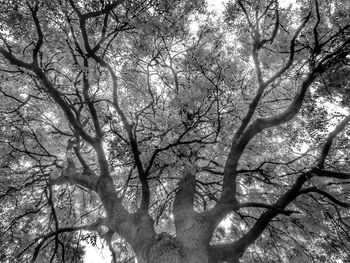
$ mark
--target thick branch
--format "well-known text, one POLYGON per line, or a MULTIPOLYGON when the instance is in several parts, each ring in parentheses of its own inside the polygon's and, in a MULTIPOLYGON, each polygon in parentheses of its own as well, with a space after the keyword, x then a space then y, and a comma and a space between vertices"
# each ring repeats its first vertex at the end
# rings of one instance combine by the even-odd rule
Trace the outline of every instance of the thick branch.
POLYGON ((315 0, 315 4, 316 16, 317 20, 313 29, 314 39, 314 48, 313 53, 317 55, 320 51, 320 46, 318 32, 318 27, 320 23, 320 19, 321 20, 319 7, 318 0, 315 0))
POLYGON ((64 100, 59 92, 54 87, 54 86, 49 80, 45 74, 40 68, 36 66, 33 69, 37 76, 40 80, 47 91, 50 95, 61 108, 64 112, 69 122, 77 133, 86 141, 92 145, 96 142, 96 139, 90 135, 86 133, 81 125, 77 120, 71 110, 69 106, 64 100))
POLYGON ((55 89, 53 84, 49 80, 43 71, 39 68, 37 64, 33 63, 29 64, 18 59, 14 55, 7 51, 2 47, 0 47, 0 52, 10 63, 14 65, 31 71, 35 73, 37 77, 38 77, 49 94, 61 108, 64 112, 69 122, 72 126, 84 140, 91 144, 95 142, 94 138, 85 132, 80 124, 76 119, 69 106, 64 100, 59 92, 55 89))
POLYGON ((274 208, 267 211, 263 213, 255 223, 251 229, 241 238, 239 240, 229 244, 214 246, 210 247, 213 251, 212 253, 218 254, 218 251, 226 252, 225 255, 226 257, 221 256, 224 260, 228 260, 231 258, 238 257, 242 255, 248 246, 252 244, 261 234, 267 226, 272 219, 283 211, 285 207, 299 196, 299 192, 303 185, 309 178, 312 174, 310 172, 302 174, 298 177, 296 181, 293 185, 285 194, 281 196, 278 200, 273 206, 274 208))
POLYGON ((18 59, 10 52, 9 52, 4 48, 0 46, 0 54, 4 56, 10 63, 14 65, 28 70, 32 70, 32 63, 27 63, 23 61, 18 59))
POLYGON ((175 222, 177 217, 179 217, 183 216, 183 213, 192 212, 193 210, 194 199, 195 193, 195 188, 196 184, 195 175, 193 169, 186 167, 184 172, 184 176, 179 183, 178 189, 176 193, 173 208, 174 215, 175 217, 175 222))
POLYGON ((244 252, 240 247, 237 241, 233 243, 229 244, 224 244, 210 245, 208 251, 209 249, 209 256, 211 261, 209 262, 222 262, 239 263, 239 258, 242 257, 242 256, 244 252))
MULTIPOLYGON (((0 48, 0 53, 4 55, 9 61, 11 63, 17 66, 26 68, 27 69, 33 71, 40 80, 46 89, 49 94, 61 108, 64 112, 69 122, 72 126, 77 134, 79 135, 86 141, 93 146, 96 151, 98 158, 100 168, 101 172, 101 176, 109 176, 109 172, 108 163, 103 149, 101 143, 100 138, 102 134, 98 121, 96 112, 94 107, 92 103, 88 101, 88 106, 92 115, 94 122, 96 130, 97 138, 93 137, 84 131, 83 127, 78 120, 74 115, 70 107, 63 98, 59 91, 55 89, 54 85, 50 81, 45 74, 39 67, 36 59, 38 50, 34 49, 33 53, 34 61, 32 64, 27 64, 15 58, 13 55, 2 48, 0 48)), ((36 17, 36 9, 33 9, 33 18, 35 22, 39 36, 38 44, 35 46, 40 48, 39 43, 41 46, 40 38, 42 35, 40 25, 36 17)), ((87 91, 88 85, 87 78, 84 71, 84 95, 86 100, 88 97, 87 91)), ((80 182, 81 177, 73 177, 76 178, 80 182)))
POLYGON ((179 183, 178 189, 176 193, 173 205, 173 210, 174 220, 177 236, 180 239, 186 238, 186 234, 193 225, 195 221, 194 218, 195 215, 194 210, 194 203, 196 183, 194 169, 188 166, 184 168, 184 176, 179 183))
MULTIPOLYGON (((321 170, 319 166, 299 176, 291 188, 283 195, 279 198, 275 204, 271 205, 249 203, 251 202, 240 204, 241 207, 261 207, 269 209, 262 214, 249 231, 242 238, 235 242, 230 244, 220 245, 211 247, 213 255, 226 260, 242 255, 246 248, 256 240, 275 216, 282 214, 289 215, 293 212, 284 209, 299 196, 302 194, 313 192, 320 194, 327 198, 336 204, 346 208, 350 207, 350 204, 338 200, 330 194, 322 190, 313 187, 301 190, 305 182, 314 175, 320 176, 331 177, 339 179, 350 179, 350 173, 332 172, 334 171, 321 170)), ((328 153, 334 138, 343 130, 350 120, 350 115, 341 121, 337 126, 334 131, 329 134, 319 159, 318 164, 323 163, 328 153)))
MULTIPOLYGON (((213 210, 211 214, 220 221, 225 215, 233 209, 238 208, 235 204, 236 182, 237 173, 236 169, 241 155, 247 145, 254 137, 265 129, 273 127, 289 121, 298 113, 302 105, 306 93, 309 87, 314 81, 319 74, 324 72, 336 64, 341 62, 349 53, 348 46, 350 40, 347 40, 333 52, 325 56, 315 68, 311 71, 303 82, 300 88, 289 107, 281 113, 267 118, 259 118, 249 125, 239 138, 234 138, 226 163, 224 173, 224 181, 222 194, 220 200, 213 210)), ((289 67, 293 61, 295 44, 294 44, 297 37, 308 21, 310 16, 310 13, 296 32, 292 40, 290 58, 286 65, 264 84, 269 84, 289 67)))
POLYGON ((36 42, 35 47, 33 50, 32 56, 33 58, 34 64, 38 65, 38 54, 43 43, 43 33, 40 25, 39 20, 37 16, 37 13, 39 9, 38 4, 39 6, 39 1, 36 1, 34 8, 32 8, 28 2, 26 2, 31 12, 37 32, 38 36, 37 44, 36 42))
MULTIPOLYGON (((129 122, 125 114, 121 108, 118 101, 118 82, 117 77, 114 71, 112 66, 105 60, 96 54, 97 49, 92 49, 90 45, 88 35, 86 29, 86 21, 89 17, 89 16, 81 14, 82 13, 78 10, 73 1, 70 0, 70 3, 77 14, 79 18, 80 24, 80 28, 82 33, 84 45, 88 55, 92 57, 95 61, 103 67, 107 69, 110 74, 112 79, 113 89, 113 104, 117 112, 120 117, 124 127, 128 135, 129 141, 132 151, 136 166, 138 170, 139 177, 142 187, 142 192, 141 209, 146 210, 148 209, 150 201, 150 193, 149 186, 147 178, 147 174, 145 173, 143 165, 140 158, 140 153, 138 147, 137 141, 133 133, 132 126, 129 122)), ((112 9, 124 1, 116 1, 115 6, 111 6, 112 9)), ((100 13, 95 13, 94 16, 102 15, 100 13)))
MULTIPOLYGON (((271 1, 271 5, 273 1, 274 5, 275 3, 275 13, 276 19, 274 24, 272 33, 270 37, 266 39, 261 40, 261 46, 262 46, 266 43, 273 43, 274 40, 278 32, 279 26, 279 21, 280 23, 279 17, 278 2, 277 0, 271 1)), ((266 8, 266 10, 263 15, 265 15, 270 5, 266 8)))
POLYGON ((317 75, 316 72, 311 72, 308 76, 303 82, 298 92, 291 103, 289 107, 283 112, 274 116, 269 117, 265 118, 260 118, 253 122, 247 129, 237 144, 237 150, 240 155, 253 137, 265 129, 273 127, 289 121, 298 113, 302 105, 305 94, 309 87, 313 82, 316 78, 317 75))
POLYGON ((303 83, 299 91, 290 106, 285 111, 278 115, 262 119, 258 119, 251 124, 243 134, 236 144, 231 146, 231 149, 226 162, 224 173, 224 181, 222 194, 218 203, 211 212, 213 217, 217 218, 216 222, 220 221, 226 214, 237 208, 237 201, 235 201, 237 171, 236 170, 239 159, 246 146, 255 135, 268 128, 281 124, 290 120, 295 116, 301 107, 306 91, 316 77, 316 75, 311 73, 303 83))
POLYGON ((81 125, 74 115, 70 107, 63 98, 59 91, 55 89, 54 85, 50 81, 42 70, 35 63, 29 64, 19 60, 10 53, 5 50, 4 48, 0 47, 0 53, 12 64, 33 71, 40 80, 48 93, 61 108, 64 112, 68 121, 78 135, 93 146, 97 154, 101 175, 100 177, 95 176, 88 170, 86 170, 82 173, 76 173, 72 167, 70 167, 69 171, 62 175, 60 178, 53 182, 55 184, 61 183, 67 181, 71 183, 78 184, 91 189, 97 191, 106 210, 108 217, 115 221, 117 218, 126 220, 130 214, 122 205, 121 201, 118 197, 112 178, 110 177, 108 163, 100 138, 95 138, 86 133, 81 125))
POLYGON ((314 172, 317 176, 324 177, 328 177, 338 179, 344 180, 346 179, 350 179, 350 172, 343 172, 333 171, 321 169, 316 168, 315 170, 314 168, 314 172))
POLYGON ((309 76, 304 82, 300 90, 287 110, 279 115, 263 119, 258 119, 249 126, 248 125, 251 120, 266 87, 290 68, 294 60, 295 46, 296 39, 310 18, 310 14, 309 14, 295 32, 290 42, 290 54, 287 63, 267 81, 263 82, 261 76, 259 77, 260 72, 258 58, 258 54, 256 48, 253 48, 253 56, 258 76, 258 91, 249 107, 249 109, 246 115, 243 119, 241 125, 235 133, 227 160, 225 166, 224 173, 222 194, 218 203, 211 213, 215 217, 217 218, 216 222, 220 221, 226 214, 237 208, 237 202, 235 197, 236 193, 236 187, 237 167, 240 157, 249 141, 257 134, 266 128, 275 126, 288 121, 294 117, 301 107, 304 96, 309 86, 314 80, 316 76, 315 74, 310 74, 309 76))
POLYGON ((321 153, 317 166, 322 169, 324 166, 325 161, 328 155, 332 144, 334 139, 346 126, 349 123, 350 119, 350 115, 349 115, 340 122, 336 127, 329 135, 327 138, 326 142, 321 153))
POLYGON ((85 57, 84 59, 84 63, 83 80, 83 93, 84 99, 86 102, 88 106, 94 125, 96 133, 96 136, 101 139, 102 137, 102 133, 101 126, 100 126, 97 114, 96 109, 93 102, 91 100, 89 95, 89 91, 90 87, 88 78, 89 72, 89 66, 88 61, 85 57))
POLYGON ((261 203, 253 202, 249 202, 245 203, 241 203, 239 204, 239 208, 251 207, 254 208, 263 208, 271 210, 274 210, 279 213, 282 214, 289 216, 290 215, 293 213, 297 213, 297 211, 287 210, 282 209, 279 207, 274 205, 261 203))
MULTIPOLYGON (((73 160, 72 154, 72 150, 73 144, 70 140, 68 143, 66 155, 67 162, 67 166, 63 168, 61 173, 59 177, 55 178, 50 178, 50 185, 59 185, 63 184, 67 182, 73 185, 79 185, 87 188, 94 191, 97 191, 98 176, 85 164, 83 172, 77 172, 75 164, 73 160)), ((79 152, 75 146, 74 151, 79 152)))
POLYGON ((74 169, 73 171, 70 167, 66 167, 61 173, 59 177, 50 179, 50 184, 53 185, 59 185, 67 183, 74 185, 79 185, 87 188, 94 191, 97 191, 98 176, 92 171, 88 170, 86 170, 82 172, 78 172, 74 169))

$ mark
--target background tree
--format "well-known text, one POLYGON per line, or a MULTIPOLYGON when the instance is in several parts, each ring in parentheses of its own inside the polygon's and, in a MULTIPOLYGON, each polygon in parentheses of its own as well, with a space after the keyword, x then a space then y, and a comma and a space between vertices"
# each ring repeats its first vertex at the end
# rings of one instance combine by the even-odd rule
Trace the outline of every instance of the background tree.
POLYGON ((349 210, 348 123, 350 119, 348 104, 350 33, 350 4, 346 1, 299 1, 297 6, 282 9, 277 0, 251 1, 232 1, 226 5, 224 16, 208 13, 204 1, 75 1, 69 0, 17 1, 2 2, 0 19, 1 91, 1 238, 0 260, 11 262, 83 262, 83 241, 95 244, 97 235, 109 244, 114 262, 130 261, 133 252, 139 262, 332 262, 349 260, 349 210))

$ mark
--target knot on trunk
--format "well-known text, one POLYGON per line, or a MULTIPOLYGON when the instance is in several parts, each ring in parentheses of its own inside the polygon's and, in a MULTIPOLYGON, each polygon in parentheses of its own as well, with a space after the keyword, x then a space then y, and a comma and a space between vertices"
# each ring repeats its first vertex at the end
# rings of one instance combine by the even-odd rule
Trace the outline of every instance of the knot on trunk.
POLYGON ((155 242, 149 251, 149 257, 148 262, 157 263, 181 263, 185 262, 182 244, 174 237, 166 233, 161 233, 156 237, 155 242))

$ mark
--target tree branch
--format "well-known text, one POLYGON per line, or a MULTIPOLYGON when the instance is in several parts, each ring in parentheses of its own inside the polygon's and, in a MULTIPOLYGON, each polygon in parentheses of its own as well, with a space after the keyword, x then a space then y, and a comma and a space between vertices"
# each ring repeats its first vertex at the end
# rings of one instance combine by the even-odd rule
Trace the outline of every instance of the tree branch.
POLYGON ((337 199, 329 193, 319 189, 316 187, 310 187, 312 188, 307 188, 300 191, 299 190, 299 195, 305 194, 308 193, 317 193, 327 198, 335 204, 345 208, 349 208, 350 207, 350 203, 343 202, 337 199))
POLYGON ((350 172, 343 172, 333 171, 316 168, 314 170, 314 174, 320 177, 327 177, 344 180, 346 179, 350 179, 350 172))
POLYGON ((96 133, 97 138, 102 139, 102 132, 100 124, 98 118, 97 114, 96 109, 93 102, 92 102, 90 97, 89 95, 89 91, 90 87, 88 78, 89 70, 89 66, 87 58, 84 57, 84 61, 83 80, 83 93, 84 99, 86 102, 88 106, 94 125, 96 133))
MULTIPOLYGON (((243 119, 241 125, 236 132, 234 136, 224 169, 223 186, 222 194, 219 201, 211 213, 212 217, 216 217, 218 222, 228 213, 237 208, 237 201, 235 197, 236 193, 236 187, 237 167, 240 157, 249 141, 257 134, 266 128, 275 126, 288 121, 294 117, 301 107, 304 96, 308 88, 316 77, 316 74, 310 74, 308 78, 303 83, 299 91, 292 102, 289 108, 284 112, 278 115, 268 118, 262 119, 258 119, 249 126, 248 125, 251 120, 261 98, 266 87, 283 74, 293 64, 295 49, 295 42, 300 33, 307 23, 311 14, 309 14, 295 32, 290 43, 290 54, 287 62, 278 72, 265 82, 261 79, 259 83, 257 93, 249 107, 248 113, 246 115, 243 119)), ((255 54, 253 49, 253 56, 259 56, 255 54)), ((255 62, 257 68, 258 66, 257 61, 255 62)))
POLYGON ((289 190, 279 198, 275 204, 268 210, 261 215, 249 231, 242 237, 238 240, 233 243, 215 246, 211 246, 212 251, 217 255, 221 250, 223 254, 219 256, 225 260, 229 260, 231 258, 236 258, 241 256, 250 244, 251 245, 258 238, 273 218, 282 212, 286 206, 294 200, 300 195, 299 192, 305 182, 311 177, 311 173, 307 172, 299 176, 295 182, 289 190))
POLYGON ((38 4, 39 6, 39 1, 35 1, 35 5, 34 8, 31 7, 28 1, 26 1, 26 3, 32 14, 32 15, 37 32, 38 36, 38 39, 33 50, 32 55, 33 59, 33 63, 36 65, 38 65, 38 54, 43 43, 43 34, 38 17, 37 18, 37 13, 39 9, 38 4))
POLYGON ((274 210, 280 214, 283 214, 289 216, 293 213, 298 213, 298 211, 288 210, 281 209, 281 208, 274 205, 261 203, 253 202, 248 202, 244 203, 240 203, 239 205, 239 208, 252 207, 263 208, 271 210, 274 210))
POLYGON ((325 161, 329 153, 331 147, 333 143, 334 138, 344 129, 349 122, 350 120, 350 115, 349 115, 340 122, 336 127, 328 136, 326 140, 326 142, 321 153, 317 166, 318 167, 321 169, 323 169, 325 161))
MULTIPOLYGON (((350 179, 350 174, 346 173, 334 172, 320 169, 318 166, 300 175, 290 189, 284 194, 272 205, 268 205, 250 202, 241 204, 238 207, 260 207, 269 209, 261 215, 250 230, 240 239, 230 244, 220 245, 211 247, 213 255, 215 255, 228 261, 231 258, 236 258, 243 254, 247 247, 257 239, 274 217, 280 214, 289 215, 295 211, 291 211, 285 210, 286 207, 299 196, 306 193, 314 192, 322 195, 330 200, 334 203, 343 207, 349 208, 350 204, 338 200, 330 194, 315 187, 313 187, 301 190, 305 182, 315 175, 320 176, 331 177, 341 179, 350 179)), ((318 164, 323 163, 328 153, 334 138, 343 130, 350 120, 350 116, 346 116, 336 127, 334 131, 329 134, 327 138, 319 159, 318 164)))
MULTIPOLYGON (((141 202, 140 209, 147 211, 150 203, 150 193, 149 186, 147 178, 147 174, 145 173, 143 165, 140 158, 140 154, 137 142, 132 130, 132 126, 129 122, 125 114, 121 108, 118 101, 118 82, 117 77, 111 65, 106 61, 100 57, 96 54, 97 49, 92 49, 90 45, 88 35, 86 29, 86 21, 89 17, 89 15, 83 15, 77 8, 72 0, 69 1, 71 5, 79 17, 80 27, 82 34, 84 45, 88 55, 92 57, 95 61, 103 67, 107 69, 112 79, 113 91, 113 104, 123 124, 124 128, 128 135, 129 141, 137 169, 142 188, 142 198, 141 202)), ((110 8, 114 8, 118 5, 124 1, 116 1, 110 8)), ((93 16, 98 16, 103 13, 97 12, 93 16)), ((106 12, 112 9, 105 9, 105 13, 106 12)))
MULTIPOLYGON (((97 231, 98 227, 102 224, 103 224, 103 220, 102 218, 98 218, 97 221, 91 224, 73 227, 67 227, 58 229, 55 231, 48 234, 47 234, 39 239, 41 239, 43 239, 41 241, 36 247, 33 255, 31 261, 33 263, 36 261, 37 257, 39 254, 41 248, 47 240, 53 236, 57 236, 59 234, 67 232, 73 232, 82 230, 97 231)), ((36 241, 40 240, 38 239, 40 238, 37 238, 36 241)))
POLYGON ((180 220, 180 218, 184 216, 187 213, 191 213, 195 210, 193 208, 195 193, 196 181, 193 167, 185 167, 184 170, 184 177, 180 180, 174 201, 173 208, 175 223, 180 220))

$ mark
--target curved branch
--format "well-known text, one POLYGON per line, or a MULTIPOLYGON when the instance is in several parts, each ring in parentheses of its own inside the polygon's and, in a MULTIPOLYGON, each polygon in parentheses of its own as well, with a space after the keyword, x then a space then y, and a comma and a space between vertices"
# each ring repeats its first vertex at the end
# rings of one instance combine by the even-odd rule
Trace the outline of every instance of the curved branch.
POLYGON ((32 70, 37 76, 38 77, 49 94, 61 108, 64 112, 69 122, 77 133, 86 141, 93 146, 96 142, 96 138, 93 137, 87 133, 85 131, 72 112, 69 105, 65 102, 60 93, 60 92, 55 89, 53 84, 50 81, 42 70, 37 66, 35 66, 32 70))
POLYGON ((321 169, 325 166, 324 165, 326 159, 328 155, 334 139, 346 126, 350 121, 350 115, 349 115, 340 122, 336 127, 329 135, 326 140, 326 142, 321 153, 317 166, 318 167, 321 169))
POLYGON ((304 19, 303 21, 297 29, 294 34, 291 40, 290 41, 290 50, 289 57, 285 65, 268 80, 264 83, 267 85, 271 84, 273 82, 291 67, 293 63, 295 54, 296 39, 298 38, 301 32, 305 27, 311 16, 311 11, 304 19))
POLYGON ((34 8, 31 7, 28 1, 27 0, 27 5, 31 12, 37 32, 38 36, 38 39, 33 50, 33 51, 32 55, 34 64, 38 65, 38 54, 43 43, 43 34, 38 17, 37 18, 37 13, 39 9, 38 4, 39 6, 39 1, 36 1, 34 8))
POLYGON ((273 127, 287 122, 291 120, 299 111, 302 105, 305 94, 309 87, 317 77, 317 72, 311 72, 308 76, 303 82, 298 92, 291 103, 289 107, 283 112, 274 116, 269 117, 265 118, 260 118, 255 121, 250 125, 242 136, 237 144, 237 149, 238 153, 242 153, 246 146, 251 140, 253 137, 265 129, 273 127))
POLYGON ((79 135, 90 144, 94 144, 96 140, 95 138, 86 133, 81 125, 75 117, 69 105, 65 102, 60 93, 60 92, 55 89, 53 84, 50 81, 45 74, 39 67, 35 62, 30 64, 25 62, 18 59, 12 54, 4 49, 4 48, 0 46, 0 52, 10 63, 14 65, 34 72, 41 82, 45 88, 48 93, 61 108, 65 114, 69 122, 79 135))
MULTIPOLYGON (((330 194, 322 190, 313 187, 301 190, 305 182, 307 181, 315 175, 320 176, 331 177, 339 179, 350 179, 350 174, 348 173, 335 172, 319 169, 320 165, 300 175, 290 189, 284 194, 272 205, 249 202, 240 204, 239 207, 258 207, 267 208, 268 210, 261 215, 250 230, 241 238, 233 243, 221 245, 213 246, 211 248, 213 255, 224 260, 229 260, 232 258, 236 258, 243 254, 247 247, 255 241, 265 229, 274 217, 275 217, 279 214, 284 214, 288 216, 295 211, 289 211, 284 209, 299 196, 306 193, 314 192, 322 195, 330 200, 334 203, 343 207, 348 208, 350 207, 350 203, 343 202, 337 199, 330 194)), ((334 139, 345 127, 350 122, 350 116, 346 116, 336 127, 334 131, 329 134, 319 159, 318 164, 322 163, 328 154, 329 150, 334 139)))
MULTIPOLYGON (((236 187, 237 167, 240 157, 246 146, 255 135, 267 128, 272 127, 291 120, 297 113, 301 107, 305 94, 308 88, 317 76, 313 72, 309 74, 308 78, 304 81, 300 89, 288 109, 278 115, 263 119, 258 119, 248 126, 248 125, 251 120, 266 87, 290 68, 294 60, 295 48, 295 43, 297 38, 302 30, 306 26, 311 14, 310 12, 295 32, 290 42, 290 54, 287 63, 277 72, 270 79, 265 82, 260 78, 258 90, 251 104, 250 104, 248 112, 242 121, 241 125, 236 132, 232 141, 231 147, 226 162, 224 170, 223 187, 222 194, 218 203, 211 212, 212 217, 216 217, 215 221, 218 222, 228 213, 237 208, 236 191, 236 187)), ((257 57, 258 56, 257 51, 253 49, 253 57, 256 57, 255 62, 257 73, 259 73, 259 68, 257 57)))
POLYGON ((236 258, 242 256, 247 247, 253 243, 258 238, 268 225, 273 218, 277 216, 280 212, 285 211, 284 208, 299 196, 300 190, 305 182, 313 175, 310 171, 299 176, 295 182, 287 192, 280 197, 274 205, 260 216, 250 230, 242 237, 238 240, 232 243, 210 247, 216 256, 221 250, 222 255, 218 255, 224 260, 228 260, 232 258, 236 258))
MULTIPOLYGON (((276 20, 274 24, 272 33, 270 37, 266 39, 261 40, 261 45, 262 47, 265 43, 269 43, 270 41, 271 45, 275 39, 276 36, 278 32, 279 26, 279 22, 280 22, 279 18, 278 1, 277 0, 271 1, 271 6, 273 2, 275 5, 275 12, 276 20)), ((262 16, 261 17, 266 14, 267 10, 266 10, 262 16)), ((268 9, 269 7, 265 8, 268 9)))
MULTIPOLYGON (((108 70, 112 79, 113 91, 113 104, 123 124, 124 128, 128 135, 129 141, 132 151, 136 166, 138 170, 139 178, 142 188, 142 198, 140 208, 147 211, 150 203, 150 191, 147 177, 140 157, 140 153, 138 147, 137 141, 133 133, 132 125, 129 122, 125 114, 121 108, 118 101, 118 80, 116 75, 111 65, 105 60, 96 54, 98 49, 91 48, 89 41, 88 35, 86 29, 86 20, 90 17, 82 14, 75 5, 73 1, 69 0, 71 5, 79 17, 80 27, 82 34, 84 45, 87 52, 89 56, 93 58, 97 63, 108 70)), ((110 8, 113 8, 122 3, 124 1, 118 1, 110 8)), ((93 14, 97 16, 103 14, 97 12, 98 13, 93 14)), ((101 156, 101 163, 103 160, 101 156)))
POLYGON ((27 63, 23 61, 16 58, 12 53, 8 51, 4 48, 1 45, 0 48, 0 54, 6 58, 10 63, 14 65, 28 70, 32 70, 33 63, 27 63))
MULTIPOLYGON (((103 223, 103 219, 101 218, 100 217, 97 221, 91 224, 80 226, 73 227, 69 227, 61 228, 42 237, 40 239, 42 239, 41 241, 36 247, 34 251, 34 253, 32 257, 31 262, 34 263, 36 260, 41 248, 47 240, 53 236, 57 236, 59 234, 67 232, 72 232, 82 230, 97 231, 98 227, 103 223)), ((37 242, 39 239, 36 240, 37 242)))
MULTIPOLYGON (((271 220, 276 216, 289 204, 293 201, 300 195, 308 191, 315 191, 325 196, 334 202, 345 207, 349 204, 337 200, 326 192, 314 188, 310 188, 310 190, 300 190, 306 181, 319 171, 319 168, 315 168, 299 176, 293 185, 285 194, 281 196, 273 206, 279 209, 270 209, 261 215, 253 226, 246 235, 245 235, 234 244, 235 246, 239 245, 240 248, 244 250, 257 239, 264 230, 271 220)), ((330 145, 337 134, 338 135, 342 129, 343 130, 346 125, 350 120, 350 116, 348 116, 339 124, 333 132, 329 135, 322 154, 321 153, 320 160, 321 160, 329 149, 330 145)))
MULTIPOLYGON (((99 178, 90 168, 85 162, 85 164, 83 172, 77 172, 76 169, 75 163, 74 163, 71 151, 72 145, 71 146, 69 141, 66 154, 67 162, 67 166, 63 168, 61 173, 59 177, 55 178, 50 178, 50 185, 59 185, 63 184, 67 182, 73 185, 79 185, 87 188, 94 191, 97 191, 97 187, 99 178)), ((74 151, 81 157, 77 147, 74 147, 74 151)))
POLYGON ((97 191, 98 180, 99 180, 97 175, 91 171, 87 171, 79 172, 74 171, 66 172, 70 169, 69 168, 65 168, 62 172, 60 176, 56 178, 50 179, 50 184, 53 185, 61 185, 66 183, 67 182, 70 184, 75 185, 79 185, 87 188, 94 191, 97 191))
POLYGON ((329 193, 325 191, 321 190, 316 187, 310 187, 312 188, 307 188, 300 191, 299 190, 299 195, 305 194, 308 193, 317 193, 327 198, 335 204, 345 208, 349 208, 350 207, 350 203, 348 203, 341 201, 337 199, 329 193))

